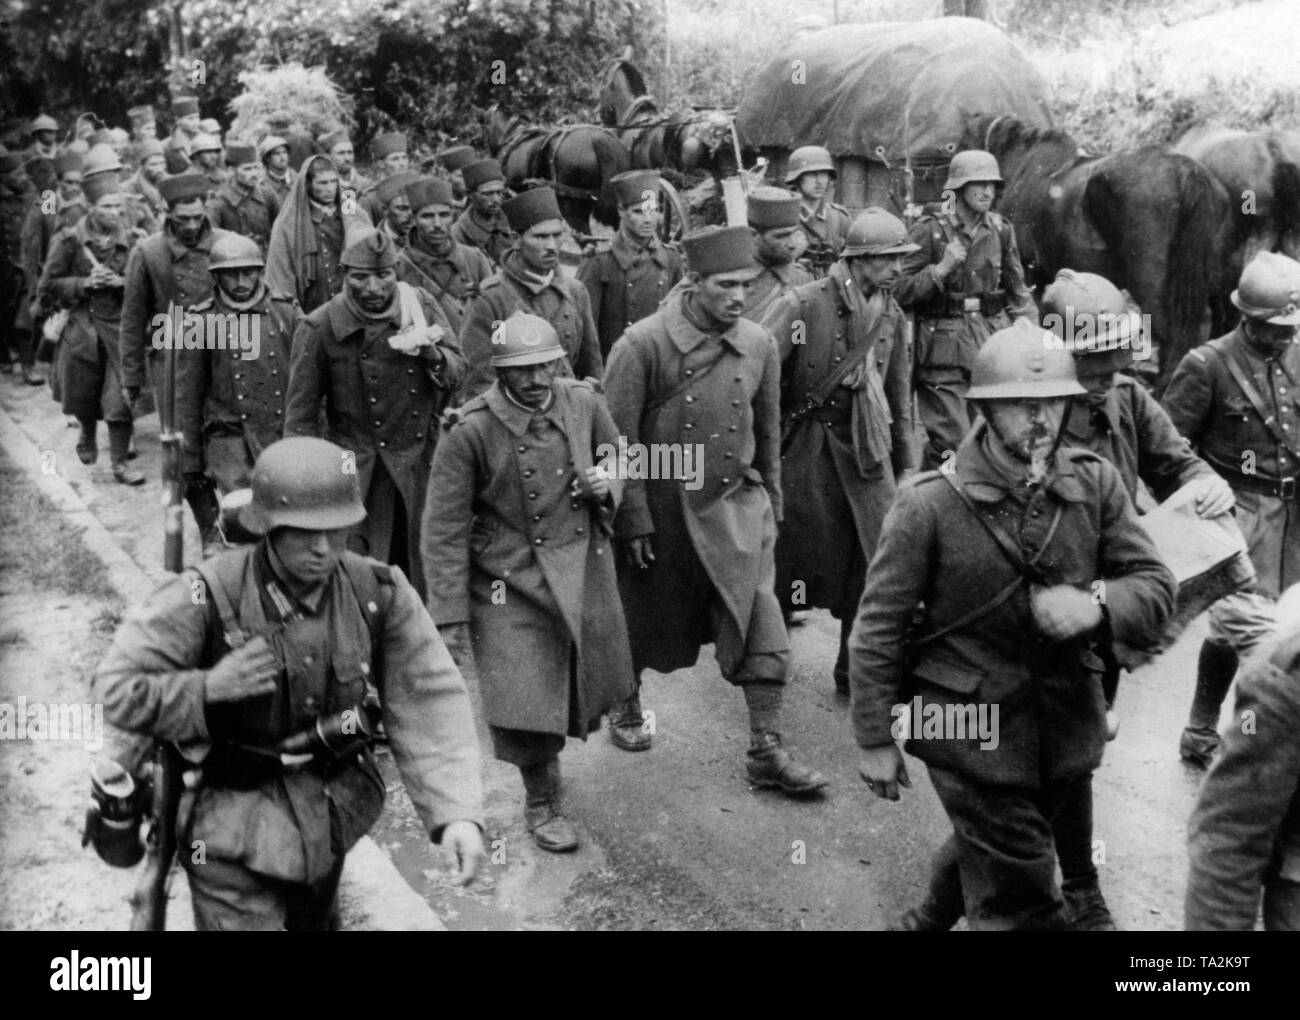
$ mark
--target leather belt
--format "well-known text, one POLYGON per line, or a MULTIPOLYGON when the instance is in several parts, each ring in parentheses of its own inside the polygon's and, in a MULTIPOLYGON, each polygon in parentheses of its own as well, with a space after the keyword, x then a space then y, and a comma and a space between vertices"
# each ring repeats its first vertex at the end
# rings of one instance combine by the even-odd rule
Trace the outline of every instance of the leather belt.
POLYGON ((1006 307, 1006 291, 992 291, 978 294, 947 293, 937 296, 928 304, 926 313, 932 317, 960 317, 977 312, 989 317, 996 315, 1004 311, 1006 307))
POLYGON ((1249 475, 1235 472, 1228 480, 1231 487, 1254 493, 1267 495, 1284 500, 1295 500, 1297 493, 1297 477, 1271 478, 1258 475, 1249 475))

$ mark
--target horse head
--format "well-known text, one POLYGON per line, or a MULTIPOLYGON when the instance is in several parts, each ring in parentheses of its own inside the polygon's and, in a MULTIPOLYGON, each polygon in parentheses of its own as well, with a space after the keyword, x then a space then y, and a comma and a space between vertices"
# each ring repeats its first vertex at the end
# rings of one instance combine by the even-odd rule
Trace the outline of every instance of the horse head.
POLYGON ((495 158, 525 123, 521 116, 508 114, 498 103, 493 103, 484 111, 482 119, 482 129, 484 144, 491 156, 495 158))
POLYGON ((599 103, 601 123, 609 127, 621 126, 641 120, 657 119, 658 107, 650 96, 643 76, 637 67, 624 57, 613 61, 605 75, 599 103))

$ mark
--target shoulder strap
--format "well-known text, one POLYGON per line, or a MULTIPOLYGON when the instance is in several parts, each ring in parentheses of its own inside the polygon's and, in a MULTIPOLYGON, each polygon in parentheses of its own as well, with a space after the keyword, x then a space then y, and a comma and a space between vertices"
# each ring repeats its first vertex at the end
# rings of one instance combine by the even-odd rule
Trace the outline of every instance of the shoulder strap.
POLYGON ((381 647, 382 623, 386 609, 386 600, 381 599, 381 584, 392 586, 393 582, 390 569, 380 564, 370 563, 362 557, 353 557, 346 554, 340 557, 340 562, 361 608, 371 638, 372 656, 377 655, 381 647))
POLYGON ((1280 445, 1295 457, 1300 458, 1300 453, 1291 444, 1290 439, 1279 426, 1275 417, 1266 410, 1262 397, 1238 362, 1231 354, 1217 347, 1212 342, 1204 345, 1215 351, 1216 355, 1220 358, 1237 385, 1265 426, 1280 445))
POLYGON ((170 305, 174 292, 174 282, 172 277, 171 268, 166 258, 166 241, 164 236, 159 233, 160 244, 141 244, 142 255, 151 273, 165 292, 163 296, 170 305))
POLYGON ((1018 544, 1008 535, 990 521, 973 503, 954 473, 939 471, 944 479, 953 489, 975 518, 980 522, 995 541, 1010 563, 1025 580, 1036 581, 1037 577, 1034 569, 1038 560, 1046 550, 1058 527, 1063 513, 1063 507, 1058 504, 1045 537, 1038 551, 1032 559, 1025 561, 1018 544))
POLYGON ((225 641, 228 647, 233 650, 245 644, 245 636, 229 596, 215 569, 206 562, 192 567, 206 586, 207 592, 211 597, 219 615, 225 641))
POLYGON ((646 414, 656 410, 665 405, 685 391, 691 386, 699 382, 715 370, 720 364, 727 352, 727 345, 723 343, 714 359, 700 369, 695 370, 691 377, 679 380, 663 394, 645 406, 642 413, 646 414))

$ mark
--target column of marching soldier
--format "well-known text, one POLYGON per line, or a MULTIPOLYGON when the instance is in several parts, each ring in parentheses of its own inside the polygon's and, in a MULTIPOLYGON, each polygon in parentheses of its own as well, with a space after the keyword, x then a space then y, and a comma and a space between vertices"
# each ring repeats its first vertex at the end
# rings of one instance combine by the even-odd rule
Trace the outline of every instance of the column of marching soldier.
MULTIPOLYGON (((273 116, 256 144, 226 138, 183 97, 164 143, 148 106, 131 110, 134 140, 86 115, 65 147, 51 117, 33 120, 28 149, 0 154, 5 255, 4 333, 32 384, 40 341, 53 350, 54 396, 80 425, 79 458, 96 462, 98 420, 107 421, 114 478, 134 486, 132 420, 162 398, 156 322, 179 308, 197 323, 255 321, 261 346, 201 344, 177 352, 174 396, 185 441, 185 495, 202 535, 207 600, 192 600, 193 573, 164 586, 123 626, 93 685, 115 724, 178 746, 189 764, 181 840, 204 839, 208 860, 187 865, 200 927, 328 926, 345 851, 375 822, 384 798, 369 739, 382 722, 416 810, 468 882, 484 855, 476 738, 458 665, 472 649, 495 755, 521 768, 527 829, 544 850, 573 850, 580 838, 561 808, 559 754, 567 736, 586 737, 607 713, 614 745, 633 752, 652 745, 639 694, 642 671, 688 668, 711 642, 724 678, 741 689, 750 719, 749 779, 796 797, 821 793, 828 781, 782 747, 780 722, 793 612, 822 606, 841 622, 834 688, 846 696, 867 787, 891 800, 909 780, 893 735, 895 704, 999 707, 999 746, 981 750, 978 739, 911 739, 953 823, 924 900, 896 928, 1049 928, 1114 929, 1092 861, 1091 777, 1114 730, 1115 643, 1150 643, 1171 613, 1176 585, 1135 518, 1139 480, 1158 501, 1189 484, 1202 517, 1235 511, 1259 578, 1213 607, 1181 755, 1211 772, 1194 820, 1188 925, 1250 926, 1262 883, 1270 928, 1297 923, 1300 857, 1289 795, 1250 796, 1250 746, 1214 731, 1239 661, 1272 641, 1277 593, 1295 578, 1300 264, 1265 252, 1248 265, 1233 296, 1242 325, 1186 356, 1159 404, 1125 372, 1145 338, 1128 297, 1100 276, 1064 270, 1042 296, 1042 329, 1009 223, 992 209, 1001 173, 990 153, 958 152, 945 183, 954 200, 907 227, 882 208, 851 215, 827 199, 835 165, 814 145, 792 153, 784 183, 749 195, 748 227, 703 227, 672 248, 658 240, 657 174, 633 170, 614 179, 622 220, 608 250, 587 254, 575 282, 559 269, 564 224, 550 188, 508 195, 499 164, 459 145, 413 173, 403 134, 381 134, 370 145, 378 180, 360 176, 346 131, 314 139, 273 116), (621 457, 649 450, 696 451, 695 471, 648 479, 621 457), (927 442, 915 451, 914 405, 927 442)), ((1296 709, 1247 669, 1239 693, 1277 713, 1296 709)), ((1297 651, 1284 643, 1269 661, 1284 678, 1297 651)))

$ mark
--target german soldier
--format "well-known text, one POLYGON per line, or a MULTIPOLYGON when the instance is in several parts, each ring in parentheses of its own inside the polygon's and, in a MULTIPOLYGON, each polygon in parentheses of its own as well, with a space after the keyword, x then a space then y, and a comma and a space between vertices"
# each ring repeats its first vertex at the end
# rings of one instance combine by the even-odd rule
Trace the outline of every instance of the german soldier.
POLYGON ((1300 471, 1300 354, 1295 341, 1300 319, 1300 263, 1280 254, 1261 252, 1245 268, 1231 299, 1243 316, 1235 331, 1188 352, 1171 377, 1162 402, 1177 429, 1234 490, 1236 516, 1257 575, 1253 586, 1217 601, 1210 609, 1210 633, 1200 651, 1196 689, 1188 723, 1180 739, 1180 756, 1193 765, 1206 768, 1220 741, 1216 732, 1221 706, 1238 667, 1275 630, 1275 601, 1281 591, 1300 580, 1300 544, 1296 478, 1300 471))
POLYGON ((632 170, 610 178, 620 210, 619 228, 608 250, 595 254, 582 263, 576 277, 585 285, 590 296, 602 357, 606 356, 613 344, 631 324, 654 313, 663 298, 682 276, 682 261, 680 255, 664 246, 655 233, 662 218, 659 209, 659 174, 650 170, 632 170))
POLYGON ((461 340, 469 366, 463 395, 474 396, 488 388, 495 377, 490 361, 497 327, 519 309, 546 319, 556 330, 566 355, 560 374, 599 378, 604 368, 588 293, 583 285, 563 274, 559 267, 559 246, 565 227, 553 189, 539 188, 516 195, 503 207, 519 242, 503 256, 499 270, 481 284, 479 294, 468 305, 461 340))
POLYGON ((227 159, 232 169, 230 177, 207 202, 208 216, 214 226, 240 234, 255 241, 262 252, 267 251, 273 224, 280 210, 280 203, 273 192, 262 183, 262 171, 254 146, 242 144, 229 144, 226 149, 227 159))
POLYGON ((845 207, 828 200, 831 183, 837 175, 828 149, 810 144, 792 151, 787 164, 784 183, 799 196, 801 205, 800 222, 807 239, 806 257, 814 277, 822 277, 838 256, 852 218, 845 207))
POLYGON ((398 279, 421 288, 434 295, 457 334, 461 331, 469 301, 478 294, 480 286, 495 271, 488 257, 478 249, 456 241, 451 232, 454 213, 452 188, 449 182, 436 178, 425 178, 406 186, 405 192, 413 219, 409 234, 410 243, 399 254, 398 279))
POLYGON ((901 221, 880 208, 868 208, 853 220, 840 255, 824 279, 799 285, 778 300, 762 323, 776 337, 783 366, 782 407, 782 481, 786 491, 800 494, 785 504, 776 547, 776 593, 787 606, 827 608, 840 623, 840 647, 833 673, 837 693, 848 695, 848 638, 882 522, 895 497, 896 479, 912 467, 911 376, 905 317, 889 293, 900 272, 903 256, 915 250, 901 221))
POLYGON ((469 205, 453 226, 452 234, 457 241, 482 250, 496 265, 500 264, 505 255, 518 241, 515 231, 502 209, 506 196, 505 179, 497 160, 483 159, 465 164, 460 168, 469 205))
POLYGON ((292 437, 265 449, 252 475, 253 498, 240 517, 245 528, 264 537, 259 542, 221 555, 164 584, 121 628, 91 685, 114 725, 179 746, 194 780, 182 797, 177 825, 199 930, 327 930, 335 924, 335 897, 346 853, 379 818, 385 789, 370 747, 376 717, 382 715, 402 777, 425 829, 453 863, 457 885, 472 880, 483 858, 481 792, 474 721, 465 685, 417 595, 399 570, 344 551, 345 536, 366 514, 345 451, 320 439, 292 437))
POLYGON ((632 691, 633 673, 609 535, 622 483, 610 474, 618 437, 607 407, 589 383, 556 376, 565 353, 552 326, 539 317, 517 312, 506 320, 492 358, 498 379, 487 391, 450 413, 431 471, 422 537, 431 612, 451 650, 459 658, 473 645, 485 713, 497 759, 519 766, 526 791, 526 824, 540 848, 557 852, 577 848, 578 836, 561 811, 559 753, 568 735, 584 739, 610 707, 624 703, 632 691))
POLYGON ((295 331, 286 415, 285 435, 316 435, 323 405, 326 435, 353 452, 369 517, 355 538, 370 556, 402 567, 422 595, 425 589, 418 547, 420 524, 439 415, 464 376, 464 360, 451 329, 432 296, 396 281, 397 249, 385 235, 372 231, 358 235, 345 251, 340 264, 346 274, 343 291, 305 318, 295 331))
MULTIPOLYGON (((214 243, 208 267, 216 283, 211 298, 193 307, 192 314, 223 325, 224 349, 214 347, 176 352, 177 425, 184 435, 183 468, 188 487, 202 485, 204 475, 221 497, 249 486, 253 467, 262 450, 283 436, 292 340, 299 313, 290 303, 273 299, 263 280, 264 261, 256 241, 231 232, 214 243)), ((220 549, 222 543, 209 541, 204 557, 220 549)))
POLYGON ((1037 311, 1026 284, 1012 224, 991 209, 1001 176, 995 156, 980 149, 958 152, 951 161, 944 189, 952 208, 921 217, 911 228, 910 239, 921 247, 905 261, 903 275, 893 292, 902 308, 916 314, 915 364, 918 411, 928 437, 922 466, 934 469, 955 452, 971 425, 964 395, 974 357, 988 336, 1019 318, 1037 324, 1037 311))
POLYGON ((1076 380, 1073 359, 1051 334, 1020 322, 991 336, 973 361, 970 394, 985 418, 964 440, 949 469, 924 473, 903 487, 883 526, 850 640, 852 717, 864 781, 878 796, 895 801, 909 781, 895 738, 908 734, 907 750, 926 762, 932 782, 956 832, 936 858, 931 897, 950 891, 949 861, 957 857, 965 915, 974 930, 1065 928, 1069 919, 1056 882, 1051 821, 1100 762, 1107 734, 1100 660, 1088 650, 1090 641, 1119 641, 1139 648, 1155 636, 1172 613, 1176 584, 1140 524, 1118 471, 1093 453, 1059 446, 1069 397, 1085 393, 1076 380), (901 727, 902 699, 910 700, 910 729, 901 727))
MULTIPOLYGON (((747 283, 761 271, 754 259, 754 237, 748 227, 709 227, 686 236, 687 282, 653 315, 633 325, 613 347, 604 380, 612 415, 629 451, 682 450, 679 469, 645 481, 630 474, 615 527, 625 555, 619 578, 636 674, 647 668, 667 672, 694 665, 702 646, 712 642, 724 678, 743 690, 750 716, 751 742, 746 767, 751 782, 796 795, 820 791, 828 782, 816 771, 793 761, 779 735, 783 692, 789 664, 789 642, 773 587, 776 526, 781 517, 779 414, 780 364, 776 346, 769 331, 741 317, 747 283)), ((636 751, 650 743, 643 729, 638 695, 611 716, 611 738, 617 746, 636 751)))
POLYGON ((764 269, 748 289, 743 317, 761 323, 783 297, 797 287, 812 281, 813 275, 796 261, 806 248, 807 240, 801 225, 801 206, 799 197, 777 188, 758 187, 749 194, 747 205, 747 222, 757 237, 757 259, 764 269))

